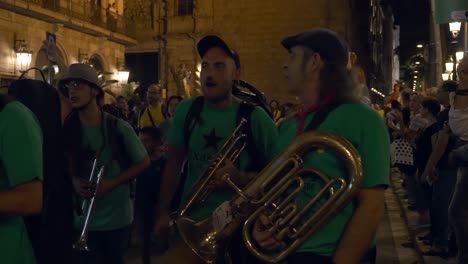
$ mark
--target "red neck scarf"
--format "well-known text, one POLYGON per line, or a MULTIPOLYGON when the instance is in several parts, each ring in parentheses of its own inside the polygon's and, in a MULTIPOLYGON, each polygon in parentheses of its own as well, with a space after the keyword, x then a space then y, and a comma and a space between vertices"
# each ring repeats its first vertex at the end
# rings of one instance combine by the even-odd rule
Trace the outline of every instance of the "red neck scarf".
POLYGON ((299 109, 295 116, 295 117, 299 119, 299 123, 296 135, 301 135, 299 134, 303 133, 305 120, 309 114, 316 111, 322 106, 329 103, 335 97, 331 95, 327 95, 321 102, 317 102, 312 105, 305 111, 301 109, 299 109))

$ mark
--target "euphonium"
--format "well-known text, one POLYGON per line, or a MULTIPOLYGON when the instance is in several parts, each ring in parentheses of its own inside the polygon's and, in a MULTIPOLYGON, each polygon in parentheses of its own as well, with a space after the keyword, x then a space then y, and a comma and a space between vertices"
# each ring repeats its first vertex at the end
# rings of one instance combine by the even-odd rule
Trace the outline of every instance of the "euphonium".
POLYGON ((89 180, 90 182, 94 182, 96 184, 96 188, 92 197, 83 201, 81 210, 84 214, 80 217, 84 217, 84 222, 81 233, 79 238, 73 245, 73 249, 81 251, 90 251, 87 245, 88 231, 89 225, 91 218, 92 214, 94 210, 96 196, 96 192, 104 172, 104 165, 100 167, 96 175, 97 157, 93 163, 89 180))
POLYGON ((214 225, 215 215, 197 223, 189 218, 181 216, 176 221, 179 232, 186 243, 198 256, 208 263, 212 263, 225 251, 225 247, 229 239, 238 227, 243 224, 243 238, 249 250, 258 258, 264 261, 273 263, 281 261, 293 252, 353 199, 362 182, 362 167, 360 155, 354 146, 344 138, 328 132, 316 131, 311 131, 298 136, 291 144, 266 167, 242 190, 233 184, 228 175, 224 180, 238 193, 235 197, 222 205, 230 216, 226 222, 214 225), (302 168, 302 157, 316 149, 324 149, 329 150, 341 160, 347 172, 347 178, 330 178, 319 171, 309 168, 302 168), (256 247, 252 240, 252 231, 253 225, 260 215, 267 216, 273 225, 268 229, 277 240, 284 242, 285 246, 273 254, 269 254, 256 247), (300 209, 295 203, 295 199, 304 187, 304 179, 309 177, 316 178, 324 182, 324 186, 308 204, 300 209), (328 199, 314 214, 307 218, 306 215, 326 195, 328 199))

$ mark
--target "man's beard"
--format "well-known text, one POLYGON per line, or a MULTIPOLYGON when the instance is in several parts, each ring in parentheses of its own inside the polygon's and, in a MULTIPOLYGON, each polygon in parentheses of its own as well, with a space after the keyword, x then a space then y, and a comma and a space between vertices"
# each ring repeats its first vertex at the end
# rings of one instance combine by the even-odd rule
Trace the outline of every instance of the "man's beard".
POLYGON ((215 96, 211 97, 207 97, 205 96, 206 99, 212 103, 216 104, 224 101, 228 99, 229 99, 230 95, 231 95, 231 91, 226 91, 228 92, 215 96))

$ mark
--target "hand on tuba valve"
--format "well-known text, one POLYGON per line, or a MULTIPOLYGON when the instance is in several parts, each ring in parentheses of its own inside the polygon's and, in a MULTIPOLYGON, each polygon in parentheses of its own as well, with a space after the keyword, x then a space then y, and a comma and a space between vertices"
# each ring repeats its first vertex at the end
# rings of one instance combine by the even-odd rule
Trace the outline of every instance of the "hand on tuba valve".
POLYGON ((273 225, 272 223, 267 217, 267 216, 262 214, 258 218, 254 225, 253 231, 252 232, 252 236, 259 245, 263 248, 267 250, 274 250, 284 246, 284 244, 274 238, 274 236, 267 230, 273 225))

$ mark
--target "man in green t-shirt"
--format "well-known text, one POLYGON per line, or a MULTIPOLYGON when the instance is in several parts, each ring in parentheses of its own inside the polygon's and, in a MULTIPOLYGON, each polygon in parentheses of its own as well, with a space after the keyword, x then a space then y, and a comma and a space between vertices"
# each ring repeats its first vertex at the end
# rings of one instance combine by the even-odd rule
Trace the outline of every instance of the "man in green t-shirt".
MULTIPOLYGON (((276 152, 280 152, 300 134, 304 132, 318 112, 323 113, 324 109, 330 109, 327 116, 318 126, 317 130, 332 132, 350 141, 357 149, 362 159, 363 173, 363 182, 354 201, 340 211, 299 247, 295 252, 288 256, 287 263, 360 263, 372 243, 377 228, 384 211, 384 191, 389 182, 389 138, 383 119, 368 106, 361 103, 353 96, 353 90, 346 68, 348 57, 348 47, 334 32, 324 29, 316 29, 285 38, 281 43, 289 52, 289 57, 283 67, 288 83, 288 91, 302 99, 303 110, 294 115, 289 116, 279 127, 279 139, 276 152)), ((328 150, 324 151, 319 149, 304 156, 304 167, 314 168, 333 178, 349 176, 342 162, 328 150)), ((277 249, 282 246, 269 231, 258 231, 270 223, 261 217, 254 229, 254 237, 260 246, 267 251, 277 249)), ((324 183, 306 177, 304 190, 295 200, 300 208, 312 199, 324 183)))
MULTIPOLYGON (((170 219, 169 214, 170 206, 180 180, 180 172, 185 159, 188 164, 184 185, 181 205, 186 204, 191 188, 215 155, 234 131, 237 126, 237 115, 242 103, 232 95, 233 84, 240 78, 240 63, 239 56, 220 38, 216 36, 206 36, 197 45, 199 53, 202 58, 201 71, 201 78, 204 102, 198 120, 186 140, 184 130, 187 115, 196 99, 182 101, 178 106, 169 131, 167 152, 168 160, 162 182, 160 201, 157 212, 159 219, 154 228, 157 235, 161 234, 168 228, 170 219)), ((255 167, 262 168, 271 158, 274 143, 277 137, 277 130, 272 120, 262 108, 255 107, 248 118, 252 145, 246 148, 253 147, 258 154, 255 158, 249 150, 244 150, 241 155, 237 166, 243 173, 232 179, 236 184, 243 186, 250 181, 253 174, 249 173, 255 171, 255 167)), ((203 204, 194 206, 187 211, 189 217, 197 221, 210 217, 216 209, 224 202, 234 197, 234 193, 228 186, 218 186, 203 204)), ((227 163, 226 168, 232 168, 232 163, 227 163)))
MULTIPOLYGON (((94 159, 97 158, 96 169, 105 166, 104 173, 96 192, 97 201, 90 220, 88 238, 88 246, 91 252, 84 252, 76 258, 78 263, 110 263, 123 264, 129 236, 129 226, 133 220, 129 182, 151 164, 147 153, 131 126, 126 122, 102 111, 99 105, 104 95, 103 90, 100 86, 96 70, 87 64, 72 64, 66 77, 59 82, 59 87, 70 99, 74 110, 71 115, 66 121, 64 126, 66 138, 66 154, 69 165, 69 171, 73 180, 75 191, 78 195, 80 205, 83 198, 90 198, 96 189, 95 184, 88 181, 94 159)), ((76 217, 77 229, 81 231, 84 217, 76 217)))
POLYGON ((22 216, 32 215, 40 212, 42 207, 42 190, 43 165, 42 142, 42 131, 33 113, 22 104, 14 101, 6 104, 6 97, 0 94, 0 103, 3 107, 0 111, 0 231, 0 263, 17 264, 32 264, 36 263, 32 248, 22 216))

